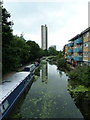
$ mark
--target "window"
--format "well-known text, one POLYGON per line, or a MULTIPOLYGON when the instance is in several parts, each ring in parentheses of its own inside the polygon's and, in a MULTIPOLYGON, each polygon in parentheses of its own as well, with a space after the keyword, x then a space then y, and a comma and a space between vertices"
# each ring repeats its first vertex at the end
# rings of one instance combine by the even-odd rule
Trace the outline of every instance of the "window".
POLYGON ((88 52, 84 52, 84 57, 88 57, 88 52))
POLYGON ((7 109, 9 105, 8 100, 6 100, 3 104, 4 106, 5 111, 7 109))
POLYGON ((29 72, 30 70, 30 68, 29 67, 25 67, 24 70, 25 71, 29 72))
POLYGON ((78 45, 79 48, 82 48, 82 45, 78 45))
POLYGON ((84 34, 83 37, 85 38, 89 37, 89 32, 88 32, 84 34))
POLYGON ((0 108, 1 113, 4 113, 5 110, 3 109, 3 105, 1 105, 0 108))
POLYGON ((88 47, 88 42, 85 42, 84 45, 84 47, 88 47))
POLYGON ((9 104, 7 99, 1 106, 0 104, 0 109, 1 113, 5 113, 3 112, 8 108, 9 104))
POLYGON ((81 53, 77 53, 79 54, 77 55, 82 57, 82 54, 81 53))
POLYGON ((89 32, 87 32, 87 37, 89 37, 89 32))

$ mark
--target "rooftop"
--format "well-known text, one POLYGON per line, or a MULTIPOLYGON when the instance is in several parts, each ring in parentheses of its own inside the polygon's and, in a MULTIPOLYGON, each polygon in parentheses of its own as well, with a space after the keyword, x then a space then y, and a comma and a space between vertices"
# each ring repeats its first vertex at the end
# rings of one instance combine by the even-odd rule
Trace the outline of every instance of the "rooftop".
POLYGON ((83 31, 79 34, 78 34, 74 37, 67 41, 73 41, 78 38, 82 36, 81 35, 85 34, 86 32, 90 31, 90 27, 89 27, 83 31))

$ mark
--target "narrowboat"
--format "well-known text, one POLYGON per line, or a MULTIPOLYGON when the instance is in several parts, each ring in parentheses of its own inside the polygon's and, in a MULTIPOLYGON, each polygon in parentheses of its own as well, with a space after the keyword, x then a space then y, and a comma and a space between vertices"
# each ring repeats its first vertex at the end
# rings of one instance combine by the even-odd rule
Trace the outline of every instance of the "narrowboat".
POLYGON ((33 76, 30 72, 18 72, 16 73, 9 78, 5 80, 1 83, 0 84, 0 120, 4 120, 3 119, 8 117, 8 115, 14 106, 16 102, 23 93, 24 92, 28 85, 30 85, 31 82, 32 84, 33 76))
POLYGON ((36 67, 39 66, 39 62, 36 61, 35 64, 36 67))
POLYGON ((35 64, 31 64, 27 66, 22 70, 26 72, 31 72, 31 74, 33 74, 35 70, 35 66, 36 68, 35 64))

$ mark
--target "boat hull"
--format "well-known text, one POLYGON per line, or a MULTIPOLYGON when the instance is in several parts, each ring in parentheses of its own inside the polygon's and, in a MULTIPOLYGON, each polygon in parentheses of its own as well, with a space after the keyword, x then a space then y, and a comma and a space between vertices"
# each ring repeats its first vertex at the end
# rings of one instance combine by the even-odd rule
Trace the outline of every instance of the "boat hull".
POLYGON ((2 102, 2 106, 5 105, 6 105, 7 108, 6 109, 1 115, 0 113, 0 120, 3 120, 8 117, 9 113, 10 113, 14 106, 17 101, 18 99, 19 101, 19 99, 24 92, 31 83, 32 85, 33 78, 34 76, 30 74, 16 87, 6 99, 2 102))

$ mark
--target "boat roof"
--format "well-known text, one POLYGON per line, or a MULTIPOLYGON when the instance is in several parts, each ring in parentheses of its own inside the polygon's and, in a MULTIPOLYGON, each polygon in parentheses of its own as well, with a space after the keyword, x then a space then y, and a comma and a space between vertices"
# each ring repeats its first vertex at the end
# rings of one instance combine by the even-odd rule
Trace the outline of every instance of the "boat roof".
POLYGON ((36 64, 31 64, 27 66, 26 67, 36 66, 34 65, 36 64))
POLYGON ((18 72, 16 73, 8 78, 8 79, 3 80, 1 84, 0 82, 0 105, 6 97, 20 84, 30 73, 31 72, 18 72))

